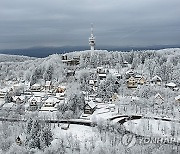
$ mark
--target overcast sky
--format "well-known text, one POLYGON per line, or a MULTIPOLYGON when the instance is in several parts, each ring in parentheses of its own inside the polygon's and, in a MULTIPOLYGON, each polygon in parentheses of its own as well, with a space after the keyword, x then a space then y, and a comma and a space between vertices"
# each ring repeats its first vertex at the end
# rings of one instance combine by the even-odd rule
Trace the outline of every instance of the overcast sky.
POLYGON ((109 46, 138 46, 161 45, 172 45, 180 43, 180 0, 0 0, 0 49, 21 48, 26 48, 36 46, 62 46, 66 45, 79 46, 84 46, 88 45, 88 38, 90 35, 90 26, 92 22, 94 25, 94 34, 96 37, 96 44, 100 46, 104 45, 109 46))

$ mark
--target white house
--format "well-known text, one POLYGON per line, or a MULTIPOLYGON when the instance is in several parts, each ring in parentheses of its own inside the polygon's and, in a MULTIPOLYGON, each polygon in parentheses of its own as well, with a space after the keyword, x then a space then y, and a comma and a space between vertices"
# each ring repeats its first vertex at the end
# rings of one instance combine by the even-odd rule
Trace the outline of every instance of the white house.
POLYGON ((41 105, 40 104, 42 101, 41 97, 37 97, 33 96, 29 98, 31 99, 28 100, 29 104, 29 109, 33 111, 39 109, 37 108, 41 105))
POLYGON ((160 77, 156 75, 157 76, 155 76, 151 79, 151 83, 155 84, 160 85, 162 81, 161 77, 160 77))
POLYGON ((175 101, 179 102, 180 104, 180 95, 179 95, 175 97, 175 101))
POLYGON ((34 84, 29 88, 33 91, 41 91, 41 85, 37 83, 35 84, 34 84))
POLYGON ((127 81, 127 87, 130 88, 137 88, 137 81, 132 75, 127 81))
POLYGON ((155 104, 156 103, 160 103, 160 104, 164 102, 164 98, 160 95, 162 94, 157 93, 154 97, 155 104))
POLYGON ((54 107, 56 103, 60 102, 59 101, 57 98, 53 97, 49 97, 48 99, 44 101, 44 107, 54 107))
POLYGON ((51 90, 52 88, 52 82, 50 81, 46 81, 45 86, 44 85, 45 90, 51 90))
POLYGON ((12 98, 13 102, 18 103, 16 104, 20 104, 24 102, 26 97, 23 95, 21 96, 13 96, 12 98))
POLYGON ((169 83, 168 83, 164 86, 167 88, 171 88, 169 89, 175 90, 176 87, 177 89, 177 85, 175 83, 171 82, 169 83))
POLYGON ((89 102, 85 104, 84 109, 84 114, 93 114, 94 110, 95 112, 96 107, 96 103, 92 100, 90 101, 89 102))

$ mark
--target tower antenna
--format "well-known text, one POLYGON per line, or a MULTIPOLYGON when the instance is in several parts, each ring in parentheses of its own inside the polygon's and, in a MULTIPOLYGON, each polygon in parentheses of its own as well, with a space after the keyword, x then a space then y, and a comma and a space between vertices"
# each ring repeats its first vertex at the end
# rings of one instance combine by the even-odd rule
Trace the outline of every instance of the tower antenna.
POLYGON ((91 48, 91 51, 95 50, 95 38, 93 34, 93 24, 91 22, 91 35, 89 39, 89 44, 91 48))

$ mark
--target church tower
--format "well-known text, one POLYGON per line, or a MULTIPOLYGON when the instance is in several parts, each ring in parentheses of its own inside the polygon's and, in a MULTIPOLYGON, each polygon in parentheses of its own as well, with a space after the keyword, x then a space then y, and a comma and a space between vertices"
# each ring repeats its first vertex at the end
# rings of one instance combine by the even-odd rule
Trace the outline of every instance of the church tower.
POLYGON ((89 39, 89 44, 91 48, 91 51, 94 51, 95 49, 95 38, 93 34, 93 24, 91 24, 91 37, 89 39))

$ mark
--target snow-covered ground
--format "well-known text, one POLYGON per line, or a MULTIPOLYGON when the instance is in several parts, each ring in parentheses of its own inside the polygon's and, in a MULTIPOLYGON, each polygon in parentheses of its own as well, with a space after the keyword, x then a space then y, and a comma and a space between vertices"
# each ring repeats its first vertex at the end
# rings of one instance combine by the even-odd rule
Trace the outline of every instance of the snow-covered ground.
POLYGON ((179 135, 180 129, 180 123, 173 122, 169 121, 156 120, 152 119, 137 119, 139 120, 134 120, 128 121, 123 124, 126 128, 128 130, 139 135, 145 136, 164 137, 172 137, 172 134, 174 134, 174 137, 178 138, 180 141, 180 133, 179 135))
POLYGON ((66 130, 61 129, 61 127, 56 127, 53 129, 53 133, 55 137, 56 139, 57 137, 57 139, 62 137, 63 136, 70 135, 71 133, 73 137, 78 137, 76 138, 82 142, 84 142, 84 141, 89 139, 90 138, 92 137, 90 136, 96 136, 96 135, 95 131, 92 130, 97 128, 86 126, 78 125, 74 124, 70 124, 69 128, 66 130))

